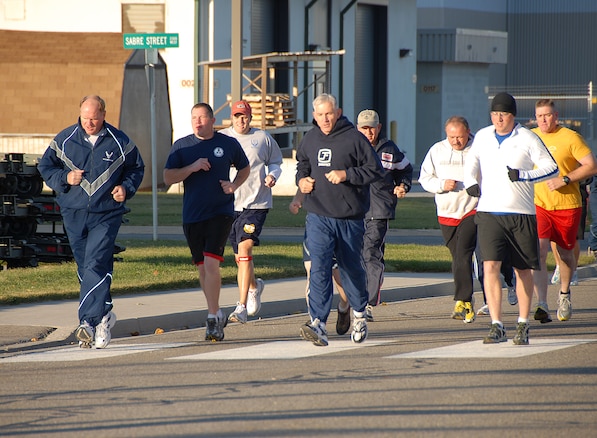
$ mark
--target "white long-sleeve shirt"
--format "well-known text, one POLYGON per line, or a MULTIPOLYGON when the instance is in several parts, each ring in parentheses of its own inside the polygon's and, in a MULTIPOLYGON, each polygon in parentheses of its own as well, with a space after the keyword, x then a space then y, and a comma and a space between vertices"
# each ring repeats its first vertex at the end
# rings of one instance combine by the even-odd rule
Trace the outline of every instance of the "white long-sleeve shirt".
POLYGON ((528 129, 516 124, 511 134, 500 144, 495 135, 495 127, 491 125, 478 131, 465 161, 465 188, 479 183, 481 194, 476 211, 535 215, 534 195, 534 183, 556 176, 558 172, 557 164, 539 137, 528 129), (507 167, 519 170, 519 181, 510 181, 507 167))
POLYGON ((461 151, 453 149, 448 140, 446 139, 434 144, 429 150, 421 165, 419 182, 426 191, 434 194, 438 217, 461 219, 477 207, 478 198, 472 197, 466 192, 464 184, 464 168, 465 158, 471 147, 470 143, 461 151), (451 191, 444 190, 446 180, 453 180, 457 181, 455 189, 451 191))
MULTIPOLYGON (((282 172, 281 165, 283 161, 283 156, 277 143, 271 135, 263 130, 253 128, 246 134, 238 134, 232 126, 219 131, 223 134, 237 139, 241 145, 250 163, 250 173, 247 179, 235 192, 235 199, 234 203, 235 211, 241 211, 245 209, 268 209, 273 207, 273 201, 271 188, 265 186, 265 179, 268 174, 278 180, 282 172)), ((232 181, 236 171, 232 169, 230 177, 232 181)))

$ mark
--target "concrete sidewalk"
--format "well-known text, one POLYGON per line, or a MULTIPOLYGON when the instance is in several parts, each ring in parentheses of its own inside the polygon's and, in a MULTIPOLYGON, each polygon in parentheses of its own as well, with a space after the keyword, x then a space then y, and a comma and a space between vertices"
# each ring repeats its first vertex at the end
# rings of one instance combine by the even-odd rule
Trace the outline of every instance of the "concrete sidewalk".
MULTIPOLYGON (((112 331, 113 338, 150 334, 159 329, 166 331, 200 327, 204 325, 207 314, 206 302, 202 291, 198 288, 194 289, 158 292, 114 297, 114 308, 118 321, 112 331)), ((0 306, 0 347, 5 351, 15 351, 32 349, 75 342, 74 331, 78 325, 77 311, 78 301, 68 300, 6 306, 0 306)), ((382 291, 382 301, 389 302, 417 298, 446 295, 453 294, 452 280, 450 273, 438 274, 388 273, 382 291)), ((305 292, 305 277, 298 278, 267 281, 262 298, 262 307, 257 318, 268 318, 300 313, 306 313, 305 292)), ((233 311, 238 299, 238 290, 235 284, 222 287, 220 302, 221 306, 227 314, 233 311)))

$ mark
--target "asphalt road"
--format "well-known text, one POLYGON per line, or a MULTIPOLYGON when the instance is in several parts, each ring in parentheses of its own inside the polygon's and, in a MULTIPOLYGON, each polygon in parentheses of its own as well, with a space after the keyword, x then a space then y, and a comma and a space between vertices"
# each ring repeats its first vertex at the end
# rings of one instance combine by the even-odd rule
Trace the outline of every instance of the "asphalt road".
MULTIPOLYGON (((597 329, 596 280, 586 280, 573 290, 574 315, 570 321, 542 325, 532 321, 529 346, 514 346, 511 342, 486 346, 481 341, 488 329, 488 317, 478 317, 472 325, 449 318, 453 303, 449 296, 399 302, 376 307, 368 341, 358 346, 334 334, 335 314, 329 320, 330 346, 321 348, 299 339, 298 328, 305 322, 306 314, 259 320, 244 325, 234 324, 226 328, 226 340, 218 344, 204 341, 204 328, 115 340, 107 350, 84 350, 72 345, 38 350, 26 354, 0 355, 0 436, 41 436, 78 437, 84 435, 142 437, 175 436, 244 437, 309 437, 313 436, 430 437, 475 436, 494 437, 545 436, 549 437, 594 436, 597 428, 597 329)), ((518 307, 508 305, 504 299, 504 322, 512 340, 518 307)))

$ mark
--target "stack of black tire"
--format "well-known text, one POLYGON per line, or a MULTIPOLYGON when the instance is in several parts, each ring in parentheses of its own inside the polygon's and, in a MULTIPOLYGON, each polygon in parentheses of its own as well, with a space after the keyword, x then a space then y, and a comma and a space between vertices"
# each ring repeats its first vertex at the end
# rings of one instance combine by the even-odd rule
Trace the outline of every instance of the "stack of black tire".
MULTIPOLYGON (((37 168, 39 155, 16 153, 0 153, 0 195, 2 202, 0 213, 0 263, 3 268, 28 267, 37 267, 40 262, 61 262, 73 260, 73 256, 67 237, 61 224, 60 210, 55 198, 55 194, 42 194, 43 180, 37 168), (46 224, 47 232, 38 232, 39 224, 46 224)), ((125 250, 125 247, 115 246, 115 254, 125 250)))

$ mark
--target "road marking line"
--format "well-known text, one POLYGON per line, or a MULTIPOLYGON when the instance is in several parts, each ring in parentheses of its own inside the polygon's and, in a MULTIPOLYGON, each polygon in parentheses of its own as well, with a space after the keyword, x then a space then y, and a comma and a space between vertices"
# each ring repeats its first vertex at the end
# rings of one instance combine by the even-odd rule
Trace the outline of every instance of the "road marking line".
POLYGON ((382 345, 393 341, 383 341, 367 340, 361 344, 356 344, 347 339, 343 340, 331 340, 328 346, 324 347, 316 346, 309 342, 305 341, 278 341, 238 348, 222 350, 185 356, 167 358, 167 360, 261 360, 296 359, 336 353, 363 347, 382 345))
POLYGON ((4 358, 0 358, 0 363, 44 362, 61 362, 80 361, 114 357, 143 352, 194 345, 194 343, 159 343, 137 344, 120 344, 114 343, 105 349, 87 349, 76 346, 54 350, 50 350, 38 352, 26 353, 14 356, 4 358))
POLYGON ((558 350, 597 341, 597 339, 559 339, 531 338, 530 344, 525 346, 514 345, 510 339, 506 342, 497 344, 485 344, 480 340, 460 344, 401 354, 386 357, 391 359, 416 358, 516 358, 558 350))

